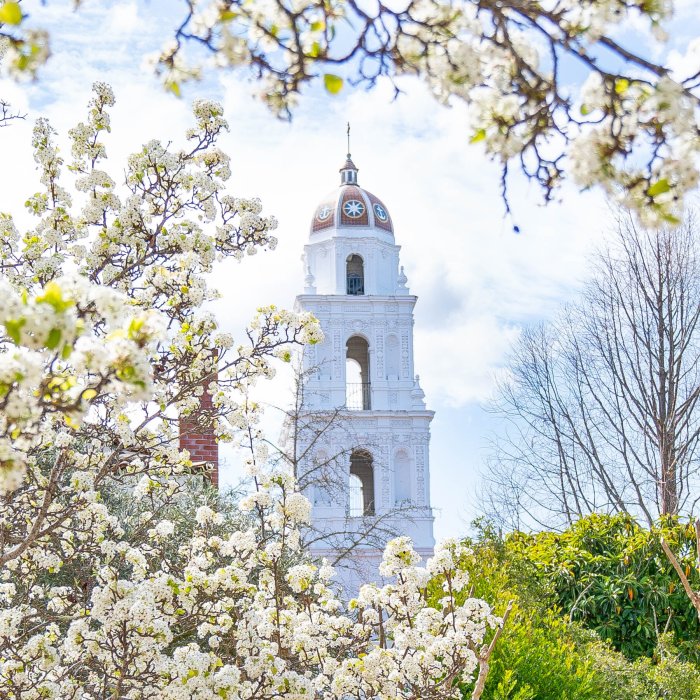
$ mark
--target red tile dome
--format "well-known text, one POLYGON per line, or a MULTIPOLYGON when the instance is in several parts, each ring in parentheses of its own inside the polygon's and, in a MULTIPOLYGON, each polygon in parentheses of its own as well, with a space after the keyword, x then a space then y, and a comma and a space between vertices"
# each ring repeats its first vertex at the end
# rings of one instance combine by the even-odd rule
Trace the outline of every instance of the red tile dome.
POLYGON ((349 154, 344 165, 340 170, 341 176, 341 186, 323 199, 316 209, 311 225, 311 234, 333 228, 338 229, 353 227, 376 228, 393 235, 393 225, 388 211, 381 201, 375 195, 360 187, 356 180, 358 171, 349 154))

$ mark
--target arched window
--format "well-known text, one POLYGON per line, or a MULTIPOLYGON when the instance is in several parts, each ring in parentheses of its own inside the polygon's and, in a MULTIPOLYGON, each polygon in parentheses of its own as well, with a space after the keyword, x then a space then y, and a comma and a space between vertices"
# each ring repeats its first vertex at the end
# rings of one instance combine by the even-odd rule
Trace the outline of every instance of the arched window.
POLYGON ((347 282, 347 295, 364 295, 364 267, 363 260, 359 255, 353 254, 347 258, 346 276, 347 282))
POLYGON ((374 473, 371 454, 363 450, 356 450, 351 453, 350 464, 349 487, 349 514, 353 517, 375 515, 374 494, 374 473))
POLYGON ((353 410, 370 410, 371 405, 370 396, 369 348, 368 343, 365 339, 359 336, 353 336, 347 340, 346 349, 346 408, 353 410))

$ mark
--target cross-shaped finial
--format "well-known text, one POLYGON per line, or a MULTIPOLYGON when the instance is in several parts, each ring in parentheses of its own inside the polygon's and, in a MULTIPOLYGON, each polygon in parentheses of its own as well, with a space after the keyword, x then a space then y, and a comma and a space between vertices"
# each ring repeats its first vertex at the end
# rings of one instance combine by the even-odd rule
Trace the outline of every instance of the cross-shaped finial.
POLYGON ((350 147, 350 124, 348 121, 347 126, 347 149, 348 157, 350 157, 350 152, 351 154, 350 147))

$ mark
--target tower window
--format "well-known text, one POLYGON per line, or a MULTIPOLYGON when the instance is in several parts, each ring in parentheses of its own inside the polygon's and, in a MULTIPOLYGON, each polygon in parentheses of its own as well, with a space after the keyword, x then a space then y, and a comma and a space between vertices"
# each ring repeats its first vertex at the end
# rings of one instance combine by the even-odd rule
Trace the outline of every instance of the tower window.
POLYGON ((369 349, 368 342, 360 336, 353 336, 347 340, 346 349, 346 408, 350 410, 371 410, 371 400, 369 362, 369 349))
POLYGON ((374 473, 371 454, 363 450, 356 450, 351 453, 350 464, 349 489, 349 513, 351 517, 368 516, 375 514, 374 495, 374 473))
POLYGON ((363 260, 359 255, 353 254, 348 257, 347 262, 347 295, 364 295, 364 267, 363 260))

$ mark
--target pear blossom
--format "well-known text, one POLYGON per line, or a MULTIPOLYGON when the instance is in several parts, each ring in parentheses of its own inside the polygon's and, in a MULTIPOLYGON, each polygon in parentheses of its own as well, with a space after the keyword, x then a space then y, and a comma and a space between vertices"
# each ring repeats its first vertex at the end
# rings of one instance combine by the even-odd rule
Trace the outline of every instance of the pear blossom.
POLYGON ((38 120, 34 133, 35 156, 44 189, 27 199, 35 225, 21 236, 10 214, 0 217, 4 237, 0 263, 0 515, 5 535, 0 543, 0 680, 3 697, 26 700, 113 697, 182 700, 186 698, 312 698, 336 700, 346 697, 459 698, 459 683, 473 680, 485 638, 502 623, 483 600, 456 601, 466 584, 458 565, 463 552, 450 542, 423 569, 408 537, 390 541, 380 572, 392 582, 364 588, 347 605, 333 585, 333 569, 325 562, 313 562, 301 547, 300 529, 309 521, 311 506, 288 471, 271 468, 260 425, 260 408, 248 393, 255 382, 274 373, 275 362, 295 345, 318 343, 323 337, 313 316, 262 305, 238 343, 203 306, 217 294, 206 279, 215 261, 274 247, 275 219, 263 215, 261 202, 224 194, 230 159, 216 149, 217 136, 227 127, 219 104, 198 100, 183 150, 153 141, 130 157, 123 182, 107 165, 112 90, 98 82, 85 120, 70 131, 72 163, 67 176, 48 121, 38 120), (234 506, 198 485, 187 450, 180 450, 176 418, 200 413, 205 392, 212 397, 210 415, 217 437, 249 448, 254 488, 234 506), (439 607, 429 607, 426 590, 431 576, 450 582, 439 607))

